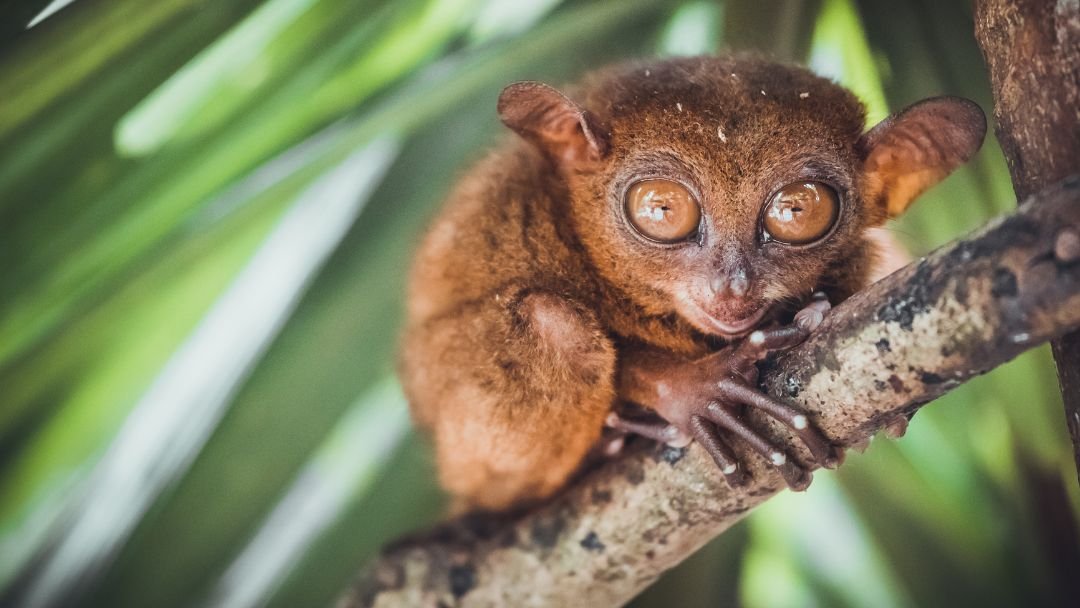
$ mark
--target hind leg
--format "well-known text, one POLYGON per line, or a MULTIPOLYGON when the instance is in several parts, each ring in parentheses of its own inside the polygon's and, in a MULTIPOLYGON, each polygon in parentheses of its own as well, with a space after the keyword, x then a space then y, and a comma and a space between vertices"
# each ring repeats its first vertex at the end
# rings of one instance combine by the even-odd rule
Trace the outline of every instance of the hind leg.
POLYGON ((598 439, 614 397, 615 350, 591 312, 558 295, 545 292, 524 293, 505 290, 482 301, 469 303, 451 314, 435 318, 407 329, 401 370, 404 386, 418 422, 433 432, 441 483, 460 500, 473 508, 506 509, 544 498, 562 487, 598 439))

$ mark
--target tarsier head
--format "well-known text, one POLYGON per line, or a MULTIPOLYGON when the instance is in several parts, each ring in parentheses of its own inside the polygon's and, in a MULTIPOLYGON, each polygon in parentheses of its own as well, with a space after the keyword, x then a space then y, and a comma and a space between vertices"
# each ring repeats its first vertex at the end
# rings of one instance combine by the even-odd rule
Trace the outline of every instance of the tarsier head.
POLYGON ((573 99, 546 85, 527 81, 508 86, 499 99, 499 114, 504 123, 542 150, 566 183, 570 219, 590 257, 603 276, 650 314, 676 313, 703 333, 728 337, 745 334, 778 308, 842 279, 848 264, 868 256, 864 231, 902 213, 919 194, 949 174, 979 150, 986 128, 984 115, 975 103, 950 96, 920 101, 864 132, 865 109, 851 92, 805 70, 755 59, 698 57, 618 66, 589 77, 573 99))

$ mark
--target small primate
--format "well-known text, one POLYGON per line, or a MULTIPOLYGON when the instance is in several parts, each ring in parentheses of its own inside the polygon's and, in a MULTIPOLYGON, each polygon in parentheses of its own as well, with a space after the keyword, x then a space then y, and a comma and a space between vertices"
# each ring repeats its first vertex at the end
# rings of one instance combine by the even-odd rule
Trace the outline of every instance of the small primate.
POLYGON ((536 81, 506 86, 497 103, 499 118, 519 136, 492 152, 461 180, 421 245, 411 274, 400 373, 416 422, 432 434, 441 482, 462 507, 500 510, 524 506, 559 491, 598 444, 605 426, 675 445, 696 441, 711 455, 731 485, 744 483, 746 474, 735 449, 742 445, 779 468, 790 487, 805 488, 809 474, 744 420, 743 408, 758 408, 790 428, 821 466, 835 466, 839 455, 803 411, 765 395, 757 386, 757 363, 771 351, 793 347, 816 328, 829 308, 865 285, 876 251, 865 231, 901 213, 921 194, 975 154, 985 134, 985 116, 974 102, 952 96, 922 100, 864 132, 865 109, 851 92, 802 68, 745 57, 696 57, 617 65, 594 73, 566 94, 536 81))

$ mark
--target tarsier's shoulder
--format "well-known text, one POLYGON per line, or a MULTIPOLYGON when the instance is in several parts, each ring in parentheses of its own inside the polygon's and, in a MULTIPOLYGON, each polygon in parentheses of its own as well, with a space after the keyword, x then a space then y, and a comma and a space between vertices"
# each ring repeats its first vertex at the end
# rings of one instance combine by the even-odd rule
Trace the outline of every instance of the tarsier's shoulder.
POLYGON ((479 161, 461 178, 432 221, 417 251, 410 280, 409 302, 414 314, 423 318, 425 310, 432 310, 483 296, 503 285, 531 281, 552 253, 556 238, 551 210, 551 180, 543 157, 519 141, 509 141, 496 148, 479 161))

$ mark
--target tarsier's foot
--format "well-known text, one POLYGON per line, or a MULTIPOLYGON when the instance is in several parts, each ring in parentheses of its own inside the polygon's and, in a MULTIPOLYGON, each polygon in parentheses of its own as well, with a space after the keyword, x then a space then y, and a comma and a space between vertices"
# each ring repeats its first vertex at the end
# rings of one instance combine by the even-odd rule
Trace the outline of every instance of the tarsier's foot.
POLYGON ((656 379, 665 387, 659 392, 670 395, 656 410, 663 419, 645 419, 630 417, 614 412, 608 416, 607 426, 681 448, 695 439, 710 454, 731 484, 737 486, 746 483, 746 472, 728 445, 728 438, 733 436, 741 440, 779 470, 790 488, 805 489, 812 476, 782 449, 766 439, 743 419, 741 412, 747 406, 759 409, 789 428, 806 446, 817 463, 826 468, 835 468, 839 462, 838 453, 801 410, 772 398, 757 389, 757 363, 771 351, 789 348, 802 342, 822 321, 830 303, 816 293, 813 301, 799 312, 791 325, 758 330, 752 333, 741 343, 680 367, 669 366, 659 371, 665 377, 656 379))

